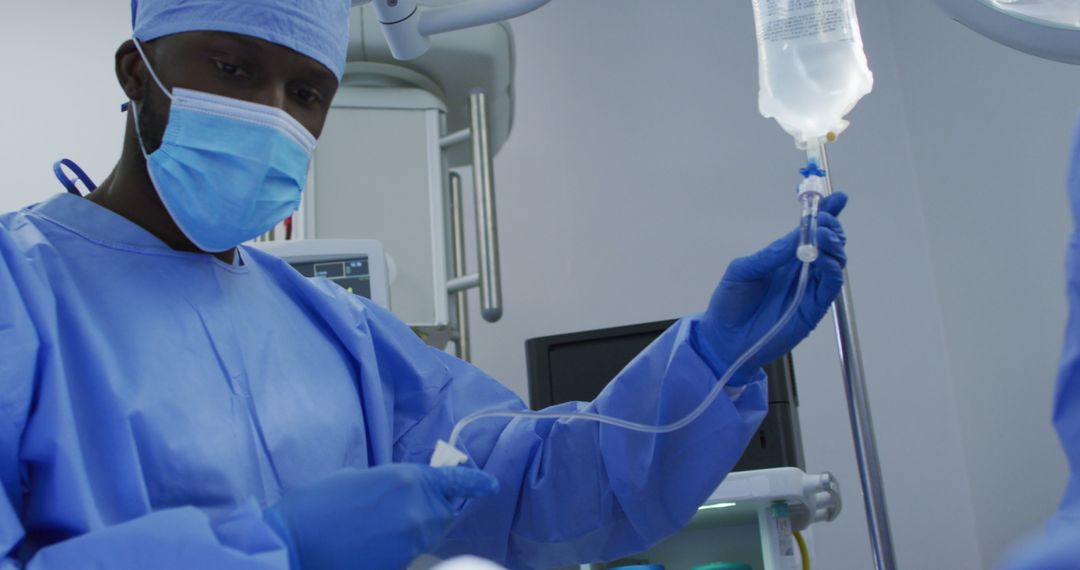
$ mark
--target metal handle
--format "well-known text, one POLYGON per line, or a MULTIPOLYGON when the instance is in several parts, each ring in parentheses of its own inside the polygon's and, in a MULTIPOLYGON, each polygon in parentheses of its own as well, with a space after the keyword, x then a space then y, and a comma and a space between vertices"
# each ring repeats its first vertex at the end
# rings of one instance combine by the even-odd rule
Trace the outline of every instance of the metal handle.
POLYGON ((452 278, 447 281, 447 293, 456 293, 478 287, 480 282, 479 274, 474 273, 452 278))
POLYGON ((471 137, 471 133, 470 129, 463 129, 442 137, 439 142, 441 148, 445 149, 470 139, 471 137))
MULTIPOLYGON (((460 176, 456 173, 450 173, 450 191, 451 225, 453 256, 453 277, 458 278, 465 277, 465 253, 463 213, 464 208, 463 203, 460 176)), ((457 333, 455 340, 455 352, 457 357, 466 361, 471 361, 471 345, 470 341, 467 302, 467 292, 463 289, 454 292, 455 297, 457 333)))
MULTIPOLYGON (((874 563, 877 570, 895 570, 896 564, 883 486, 883 482, 866 389, 861 353, 857 333, 849 278, 845 268, 843 275, 844 284, 839 295, 833 305, 833 312, 855 451, 859 470, 874 563)), ((821 147, 821 165, 825 172, 825 196, 832 194, 832 184, 826 151, 821 147)))
POLYGON ((486 108, 486 95, 481 91, 475 90, 470 93, 469 103, 472 139, 473 177, 476 216, 481 312, 484 319, 489 322, 497 322, 502 316, 502 303, 501 284, 493 173, 489 142, 489 133, 486 108))

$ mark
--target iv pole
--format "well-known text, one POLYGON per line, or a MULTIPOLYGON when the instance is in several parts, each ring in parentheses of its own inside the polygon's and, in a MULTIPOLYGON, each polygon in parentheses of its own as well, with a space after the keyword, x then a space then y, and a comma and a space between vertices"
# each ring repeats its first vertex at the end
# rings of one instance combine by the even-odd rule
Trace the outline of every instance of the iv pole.
MULTIPOLYGON (((849 277, 845 268, 842 289, 832 306, 853 439, 863 495, 874 563, 877 570, 896 570, 896 563, 884 492, 880 465, 869 407, 860 348, 858 339, 849 277)), ((821 145, 820 154, 821 167, 825 172, 825 195, 832 194, 833 190, 825 145, 821 145)))

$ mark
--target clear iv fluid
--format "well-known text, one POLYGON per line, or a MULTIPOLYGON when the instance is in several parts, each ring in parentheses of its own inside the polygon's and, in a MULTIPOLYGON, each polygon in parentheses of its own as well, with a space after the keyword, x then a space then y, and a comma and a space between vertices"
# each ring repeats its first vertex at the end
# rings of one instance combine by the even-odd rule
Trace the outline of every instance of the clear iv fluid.
POLYGON ((873 79, 866 60, 853 0, 753 0, 758 47, 760 88, 759 97, 760 112, 767 118, 775 118, 782 127, 795 138, 797 146, 804 149, 813 141, 831 140, 841 133, 848 124, 844 117, 872 89, 873 79))

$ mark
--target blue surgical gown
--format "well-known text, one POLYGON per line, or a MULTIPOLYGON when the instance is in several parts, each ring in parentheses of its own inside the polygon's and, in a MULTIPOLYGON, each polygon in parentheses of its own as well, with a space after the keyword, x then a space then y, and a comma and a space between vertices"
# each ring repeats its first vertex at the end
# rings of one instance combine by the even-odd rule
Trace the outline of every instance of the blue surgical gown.
POLYGON ((1067 189, 1074 216, 1074 228, 1069 241, 1066 260, 1067 294, 1070 310, 1065 333, 1064 344, 1055 392, 1053 421, 1066 455, 1071 473, 1059 510, 1043 529, 1016 548, 1007 557, 1003 567, 1013 570, 1080 570, 1080 121, 1077 122, 1067 189))
MULTIPOLYGON (((277 258, 243 247, 234 266, 208 255, 174 251, 133 223, 84 199, 63 194, 35 206, 0 217, 0 481, 0 568, 286 569, 284 545, 262 519, 261 511, 290 489, 346 468, 397 462, 427 462, 437 440, 448 436, 455 421, 477 410, 517 410, 526 408, 513 393, 469 364, 427 346, 391 313, 324 280, 307 280, 277 258)), ((766 412, 765 377, 759 370, 743 388, 729 388, 692 427, 658 437, 581 422, 486 420, 466 430, 462 442, 473 463, 501 480, 499 495, 465 504, 439 554, 475 553, 520 569, 610 558, 646 548, 683 526, 735 463, 766 412)), ((696 318, 683 319, 630 364, 594 402, 563 405, 650 423, 668 422, 690 411, 711 388, 722 364, 703 359, 695 338, 696 318)))

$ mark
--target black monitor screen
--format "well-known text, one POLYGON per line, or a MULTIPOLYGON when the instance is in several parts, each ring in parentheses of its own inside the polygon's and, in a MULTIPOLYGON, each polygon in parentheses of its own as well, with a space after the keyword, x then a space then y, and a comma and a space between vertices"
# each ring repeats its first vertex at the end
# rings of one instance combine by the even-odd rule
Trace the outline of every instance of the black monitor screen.
POLYGON ((334 282, 351 293, 368 298, 371 297, 370 277, 368 260, 366 256, 352 258, 324 260, 313 262, 295 263, 291 264, 298 272, 307 277, 324 277, 334 282))
MULTIPOLYGON (((570 401, 591 401, 638 354, 676 321, 664 321, 529 339, 526 343, 530 404, 535 410, 570 401)), ((787 466, 804 467, 797 413, 798 402, 790 353, 763 368, 768 376, 769 412, 760 429, 735 468, 740 471, 787 466)))
POLYGON ((655 331, 635 332, 621 336, 592 338, 551 345, 547 354, 551 381, 549 385, 551 392, 550 400, 547 405, 571 401, 591 401, 634 357, 645 349, 658 335, 655 331))

